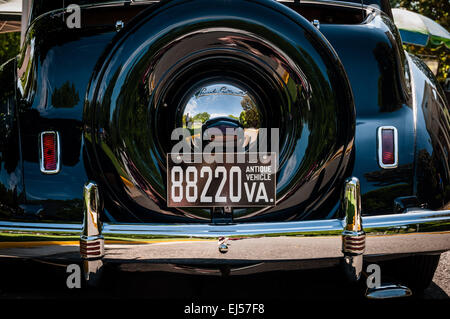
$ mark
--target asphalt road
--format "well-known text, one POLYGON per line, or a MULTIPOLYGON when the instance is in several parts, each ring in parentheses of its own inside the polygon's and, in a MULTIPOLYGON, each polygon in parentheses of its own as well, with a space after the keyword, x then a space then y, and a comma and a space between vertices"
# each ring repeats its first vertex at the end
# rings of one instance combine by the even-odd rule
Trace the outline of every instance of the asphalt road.
POLYGON ((433 278, 433 281, 429 287, 425 290, 424 299, 450 299, 450 251, 441 255, 440 261, 437 269, 433 278))
MULTIPOLYGON (((234 301, 251 298, 253 300, 317 300, 328 299, 348 300, 352 298, 363 301, 363 287, 349 285, 343 277, 340 269, 334 268, 315 270, 291 271, 276 271, 263 274, 227 277, 203 276, 156 272, 121 271, 114 267, 108 267, 105 272, 103 284, 99 290, 68 289, 66 285, 66 279, 68 275, 65 267, 57 265, 30 261, 0 261, 0 299, 57 298, 65 299, 70 298, 147 298, 160 300, 173 299, 185 299, 234 301)), ((426 290, 423 296, 408 297, 411 301, 418 299, 450 299, 450 251, 441 255, 441 259, 432 283, 426 290)))

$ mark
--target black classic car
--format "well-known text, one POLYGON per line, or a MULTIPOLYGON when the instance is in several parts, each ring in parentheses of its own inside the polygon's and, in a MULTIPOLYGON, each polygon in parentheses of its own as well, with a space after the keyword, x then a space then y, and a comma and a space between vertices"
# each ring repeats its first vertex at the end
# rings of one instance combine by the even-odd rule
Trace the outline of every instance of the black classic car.
MULTIPOLYGON (((351 281, 363 280, 368 274, 363 266, 394 259, 406 273, 403 284, 420 292, 430 283, 442 252, 450 250, 450 114, 445 95, 423 61, 405 52, 387 0, 312 0, 290 1, 256 0, 89 1, 23 1, 21 53, 0 67, 0 256, 83 264, 88 285, 96 283, 106 263, 196 274, 245 274, 281 269, 301 269, 340 266, 351 281)), ((391 286, 381 296, 404 294, 407 286, 391 286)))

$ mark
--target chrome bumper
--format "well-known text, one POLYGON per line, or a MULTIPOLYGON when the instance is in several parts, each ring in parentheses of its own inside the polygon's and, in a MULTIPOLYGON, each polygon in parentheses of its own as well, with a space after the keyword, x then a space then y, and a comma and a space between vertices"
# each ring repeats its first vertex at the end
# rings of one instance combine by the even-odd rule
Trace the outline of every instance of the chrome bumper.
POLYGON ((104 262, 117 262, 130 269, 136 269, 136 263, 149 270, 159 270, 212 273, 214 266, 226 265, 231 272, 243 274, 267 270, 317 268, 335 265, 344 262, 351 278, 358 279, 361 272, 362 259, 373 260, 399 257, 407 254, 438 253, 450 250, 450 211, 433 211, 422 209, 412 209, 400 214, 365 217, 361 218, 359 207, 359 183, 354 179, 348 181, 342 207, 347 217, 343 219, 266 223, 253 223, 224 225, 202 224, 101 224, 99 212, 98 190, 94 184, 88 184, 85 193, 85 220, 83 224, 51 224, 0 222, 0 257, 36 258, 71 261, 83 259, 88 272, 95 273, 104 262))
MULTIPOLYGON (((320 260, 333 264, 343 258, 342 245, 343 220, 333 220, 274 223, 266 224, 206 225, 160 225, 144 224, 128 225, 107 223, 103 225, 104 249, 104 261, 118 262, 151 261, 165 263, 203 264, 244 263, 256 263, 270 261, 312 261, 312 267, 321 265, 320 260), (219 250, 220 243, 226 243, 229 251, 222 254, 219 250)), ((406 254, 429 253, 436 253, 450 250, 450 211, 410 210, 402 215, 387 215, 361 218, 366 231, 365 258, 375 259, 406 254)), ((75 259, 80 259, 80 249, 79 240, 82 226, 70 224, 41 224, 0 222, 0 257, 75 259)))

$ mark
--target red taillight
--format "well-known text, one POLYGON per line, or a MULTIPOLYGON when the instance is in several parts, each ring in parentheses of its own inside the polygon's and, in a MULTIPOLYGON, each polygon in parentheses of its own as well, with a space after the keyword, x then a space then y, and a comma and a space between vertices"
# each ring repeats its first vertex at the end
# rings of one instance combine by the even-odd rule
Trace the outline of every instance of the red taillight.
POLYGON ((386 129, 382 130, 382 160, 383 164, 387 165, 391 165, 395 163, 394 152, 394 131, 390 129, 386 129))
POLYGON ((379 159, 380 165, 384 168, 393 168, 397 166, 397 132, 395 127, 380 127, 378 136, 379 140, 379 159))
POLYGON ((54 173, 58 172, 59 168, 59 145, 58 136, 57 132, 43 132, 41 135, 41 171, 45 173, 54 173))

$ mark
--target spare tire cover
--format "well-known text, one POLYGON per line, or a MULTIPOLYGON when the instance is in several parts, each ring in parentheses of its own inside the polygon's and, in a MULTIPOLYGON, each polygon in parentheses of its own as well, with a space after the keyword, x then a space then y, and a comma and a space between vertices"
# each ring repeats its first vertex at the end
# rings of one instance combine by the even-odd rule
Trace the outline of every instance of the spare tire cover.
POLYGON ((337 206, 337 192, 344 179, 352 148, 355 128, 355 110, 349 83, 339 58, 322 34, 298 13, 272 0, 193 0, 164 1, 143 12, 122 30, 99 62, 97 70, 91 80, 85 112, 86 140, 92 141, 100 179, 115 204, 130 211, 141 220, 163 220, 161 216, 177 216, 189 221, 204 221, 210 219, 210 210, 200 208, 178 209, 168 208, 166 202, 166 157, 174 143, 170 139, 172 130, 180 126, 186 93, 209 83, 229 83, 250 92, 257 101, 261 127, 279 128, 279 169, 277 175, 277 206, 270 208, 242 208, 234 210, 234 220, 248 221, 263 217, 267 220, 283 220, 297 218, 332 216, 323 209, 328 200, 327 209, 337 206))

